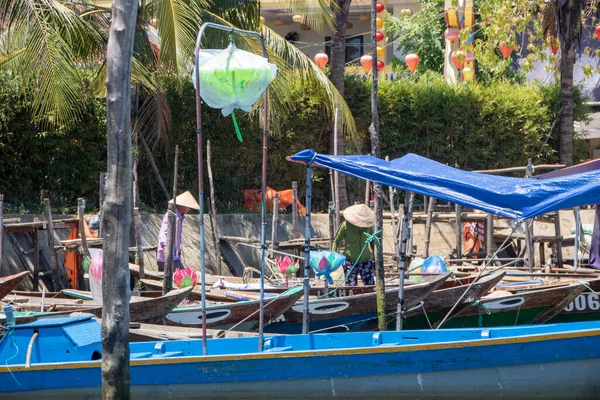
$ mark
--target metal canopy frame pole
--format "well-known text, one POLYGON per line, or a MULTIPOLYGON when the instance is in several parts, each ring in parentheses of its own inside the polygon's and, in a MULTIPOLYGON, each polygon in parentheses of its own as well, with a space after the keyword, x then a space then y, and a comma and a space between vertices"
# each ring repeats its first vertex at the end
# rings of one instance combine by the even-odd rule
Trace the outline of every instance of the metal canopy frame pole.
MULTIPOLYGON (((207 355, 206 336, 206 304, 205 263, 204 200, 203 173, 203 147, 199 67, 199 52, 204 31, 209 28, 257 38, 261 44, 263 55, 268 60, 268 56, 262 35, 256 32, 229 27, 213 23, 204 23, 199 30, 196 41, 195 54, 196 108, 196 125, 198 172, 198 189, 200 212, 199 224, 200 236, 201 285, 202 297, 202 325, 203 337, 202 349, 203 355, 207 355)), ((263 342, 264 338, 263 327, 264 312, 263 308, 264 302, 264 275, 266 248, 266 176, 268 125, 268 88, 264 95, 263 153, 262 180, 262 216, 261 239, 261 261, 259 338, 258 343, 259 351, 263 351, 263 342)))
POLYGON ((304 293, 303 308, 303 312, 302 333, 305 334, 309 333, 309 299, 310 267, 310 253, 311 231, 311 211, 312 189, 312 163, 306 163, 306 195, 305 204, 306 208, 305 221, 305 247, 304 245, 305 257, 303 285, 304 293))

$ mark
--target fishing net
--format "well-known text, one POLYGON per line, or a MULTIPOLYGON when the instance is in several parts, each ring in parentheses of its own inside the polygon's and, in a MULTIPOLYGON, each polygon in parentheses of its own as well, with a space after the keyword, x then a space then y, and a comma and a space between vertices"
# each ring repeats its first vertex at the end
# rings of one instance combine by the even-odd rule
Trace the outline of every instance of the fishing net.
MULTIPOLYGON (((252 105, 256 102, 276 76, 277 72, 276 66, 263 57, 247 51, 239 49, 232 43, 224 50, 200 50, 198 62, 199 66, 200 94, 205 103, 212 108, 220 109, 224 117, 232 114, 238 140, 242 140, 233 110, 237 108, 247 112, 251 111, 252 105)), ((196 86, 196 71, 194 69, 193 78, 195 88, 196 86)))
POLYGON ((314 271, 317 277, 323 276, 329 284, 333 284, 333 279, 331 275, 341 267, 347 258, 340 254, 330 251, 318 251, 314 252, 310 251, 310 264, 314 271))

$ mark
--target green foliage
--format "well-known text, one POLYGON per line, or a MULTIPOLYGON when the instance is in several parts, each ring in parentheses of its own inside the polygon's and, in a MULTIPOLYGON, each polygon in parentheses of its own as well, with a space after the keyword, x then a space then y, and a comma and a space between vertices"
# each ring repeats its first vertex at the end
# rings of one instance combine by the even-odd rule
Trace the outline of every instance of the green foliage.
MULTIPOLYGON (((394 17, 387 12, 385 18, 385 31, 389 36, 387 41, 394 41, 406 54, 415 53, 419 55, 420 61, 417 72, 429 71, 443 72, 445 42, 443 34, 446 26, 443 10, 444 6, 444 0, 418 0, 421 10, 413 15, 402 15, 398 18, 394 17)), ((400 69, 407 69, 404 60, 397 60, 393 63, 400 69)))
MULTIPOLYGON (((524 165, 529 157, 536 163, 557 162, 558 130, 549 133, 560 106, 560 90, 558 86, 544 87, 520 86, 503 81, 487 86, 478 84, 453 87, 445 84, 439 74, 426 73, 414 78, 380 82, 379 96, 382 155, 394 158, 413 152, 463 169, 484 169, 524 165)), ((56 209, 74 208, 77 197, 85 197, 91 209, 97 205, 99 173, 105 170, 105 126, 104 103, 91 99, 84 104, 86 111, 82 123, 48 133, 31 123, 29 103, 22 94, 24 89, 10 75, 0 74, 0 82, 5 89, 0 96, 0 190, 15 210, 36 211, 42 197, 50 196, 56 209)), ((235 111, 244 139, 242 143, 237 140, 231 118, 222 116, 219 111, 203 107, 205 195, 209 193, 206 165, 206 139, 212 143, 212 166, 219 212, 243 211, 243 189, 260 189, 261 175, 262 127, 246 113, 235 111)), ((326 109, 326 95, 319 88, 305 85, 301 80, 290 80, 291 96, 296 100, 278 128, 280 134, 269 134, 268 185, 277 190, 290 189, 292 180, 298 181, 300 196, 304 196, 305 166, 286 161, 286 157, 308 147, 324 153, 328 147, 330 125, 326 109)), ((167 187, 171 191, 174 145, 180 146, 178 186, 180 191, 188 190, 197 195, 197 168, 194 91, 190 81, 179 82, 171 75, 161 80, 172 115, 168 146, 161 140, 152 152, 167 187)), ((346 150, 349 154, 366 153, 371 149, 367 130, 370 123, 370 83, 362 78, 348 77, 345 87, 348 103, 357 123, 356 140, 346 135, 346 150)), ((142 149, 133 149, 140 154, 139 179, 141 201, 158 212, 166 209, 166 201, 149 162, 148 154, 142 149)), ((313 205, 316 211, 327 209, 330 181, 327 169, 314 168, 313 205)), ((364 182, 349 179, 349 201, 361 200, 364 195, 364 182)), ((581 94, 576 90, 575 119, 583 119, 588 111, 582 103, 581 94)), ((576 160, 585 159, 585 142, 579 139, 575 143, 576 160)))
POLYGON ((19 211, 41 211, 41 198, 48 196, 56 209, 67 207, 76 208, 77 197, 85 197, 91 207, 97 206, 98 178, 100 171, 105 170, 106 131, 105 110, 104 103, 93 99, 88 99, 80 105, 85 112, 79 123, 66 127, 60 127, 52 131, 46 131, 32 121, 30 100, 22 94, 30 87, 22 87, 19 80, 9 73, 0 71, 0 84, 3 88, 0 94, 0 170, 0 193, 4 194, 10 210, 19 211))

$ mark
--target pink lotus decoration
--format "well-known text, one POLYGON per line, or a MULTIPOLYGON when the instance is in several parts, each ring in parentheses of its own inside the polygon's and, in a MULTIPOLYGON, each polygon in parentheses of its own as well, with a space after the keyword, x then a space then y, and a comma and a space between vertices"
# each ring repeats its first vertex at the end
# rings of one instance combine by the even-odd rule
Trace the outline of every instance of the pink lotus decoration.
POLYGON ((174 274, 173 277, 174 284, 179 288, 183 288, 191 286, 195 286, 197 282, 197 276, 196 271, 188 267, 184 269, 177 269, 174 274))
POLYGON ((276 268, 285 276, 286 280, 286 287, 288 287, 288 277, 295 274, 299 267, 299 263, 294 261, 290 256, 285 256, 285 257, 277 259, 276 264, 276 268))

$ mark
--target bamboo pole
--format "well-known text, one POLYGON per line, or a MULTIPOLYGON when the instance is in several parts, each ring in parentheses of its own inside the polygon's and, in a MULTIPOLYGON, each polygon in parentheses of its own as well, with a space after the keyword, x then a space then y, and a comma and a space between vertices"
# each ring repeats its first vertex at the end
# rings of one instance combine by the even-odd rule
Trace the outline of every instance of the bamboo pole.
POLYGON ((577 271, 579 264, 579 257, 580 235, 582 232, 580 217, 580 207, 574 207, 573 209, 575 220, 575 229, 574 252, 574 264, 573 266, 575 271, 577 271))
MULTIPOLYGON (((39 269, 40 265, 39 248, 39 231, 38 227, 34 227, 32 234, 32 243, 34 254, 34 259, 33 282, 33 286, 32 288, 35 293, 39 290, 39 275, 40 271, 39 269)), ((38 218, 34 218, 34 222, 38 222, 38 218)))
POLYGON ((54 292, 61 290, 61 288, 58 271, 58 265, 55 247, 54 240, 54 234, 52 216, 50 205, 50 201, 47 197, 43 200, 45 207, 46 217, 48 225, 47 226, 47 236, 48 246, 50 250, 51 259, 50 263, 51 263, 53 290, 54 292))
MULTIPOLYGON (((562 242, 556 242, 555 245, 557 261, 557 266, 560 268, 564 267, 563 266, 562 242)), ((556 211, 555 216, 554 222, 555 232, 555 236, 561 236, 560 215, 560 211, 556 211)))
POLYGON ((462 216, 461 207, 459 204, 455 204, 455 216, 456 226, 455 230, 456 246, 456 258, 461 260, 462 256, 462 216))
MULTIPOLYGON (((334 170, 334 181, 335 189, 334 193, 335 211, 335 224, 334 229, 337 231, 341 223, 340 210, 340 195, 339 172, 334 170)), ((334 118, 334 155, 338 155, 338 143, 337 145, 338 137, 338 114, 339 110, 336 107, 334 118)))
POLYGON ((135 207, 134 212, 135 238, 138 263, 139 269, 139 278, 144 280, 145 276, 145 270, 143 250, 143 245, 141 237, 141 216, 139 208, 135 207))
MULTIPOLYGON (((392 226, 393 248, 393 254, 396 256, 397 252, 397 240, 396 240, 398 228, 398 224, 396 218, 395 202, 394 200, 397 195, 397 188, 389 186, 388 188, 389 192, 390 203, 391 222, 392 226)), ((399 260, 395 256, 394 259, 394 263, 397 267, 399 260)), ((384 160, 389 161, 389 156, 386 156, 384 160)))
POLYGON ((305 334, 309 333, 309 303, 310 281, 310 252, 311 230, 311 211, 312 189, 312 167, 311 163, 306 163, 306 196, 305 205, 306 209, 305 220, 305 234, 304 232, 305 240, 304 250, 305 254, 304 267, 303 288, 304 290, 303 299, 303 312, 302 333, 305 334))
POLYGON ((335 215, 334 204, 333 202, 329 202, 329 216, 328 214, 329 220, 329 246, 330 250, 333 246, 333 243, 334 237, 336 233, 335 226, 335 215))
POLYGON ((293 201, 292 208, 292 222, 293 230, 295 231, 297 227, 298 205, 298 194, 297 181, 293 181, 292 184, 292 203, 293 201))
POLYGON ((169 193, 156 164, 152 153, 144 137, 140 136, 141 140, 145 150, 147 154, 152 168, 157 178, 157 180, 167 200, 169 200, 169 193))
POLYGON ((434 207, 435 202, 435 198, 429 197, 427 208, 427 216, 425 230, 425 236, 424 255, 426 259, 429 255, 429 251, 431 232, 432 218, 434 207))
POLYGON ((398 257, 400 261, 399 266, 399 278, 398 299, 396 313, 396 330, 398 331, 402 330, 404 299, 404 283, 407 260, 406 253, 408 237, 410 233, 408 228, 409 222, 409 205, 410 197, 406 191, 405 194, 405 200, 404 205, 400 244, 399 249, 398 257))
POLYGON ((279 201, 278 194, 277 191, 274 195, 273 204, 272 224, 271 241, 271 249, 273 250, 277 250, 277 235, 278 219, 278 215, 279 201))
POLYGON ((415 193, 411 191, 409 196, 408 215, 409 219, 408 226, 408 237, 407 248, 406 252, 409 257, 413 255, 414 248, 413 243, 413 234, 412 236, 414 222, 413 215, 414 207, 415 193))
MULTIPOLYGON (((529 269, 529 272, 533 272, 535 264, 535 259, 534 246, 532 238, 533 234, 533 228, 532 224, 533 220, 531 219, 525 221, 525 228, 527 248, 529 269)), ((533 167, 530 159, 528 159, 528 164, 526 168, 526 177, 531 179, 533 171, 533 167)))
POLYGON ((494 215, 490 213, 487 214, 486 229, 486 257, 491 258, 495 250, 494 247, 494 215))
POLYGON ((3 249, 4 227, 4 195, 0 193, 0 273, 2 269, 3 255, 3 249))
POLYGON ((207 140, 207 168, 209 180, 211 211, 212 236, 213 240, 213 246, 215 251, 215 255, 218 274, 222 276, 221 256, 219 238, 218 225, 217 225, 215 193, 211 162, 211 144, 210 140, 207 140))
POLYGON ((169 204, 168 218, 167 239, 163 285, 163 294, 165 294, 172 290, 174 252, 178 219, 177 216, 177 206, 176 202, 177 192, 178 168, 179 148, 177 145, 175 149, 174 168, 173 193, 173 202, 169 204))

